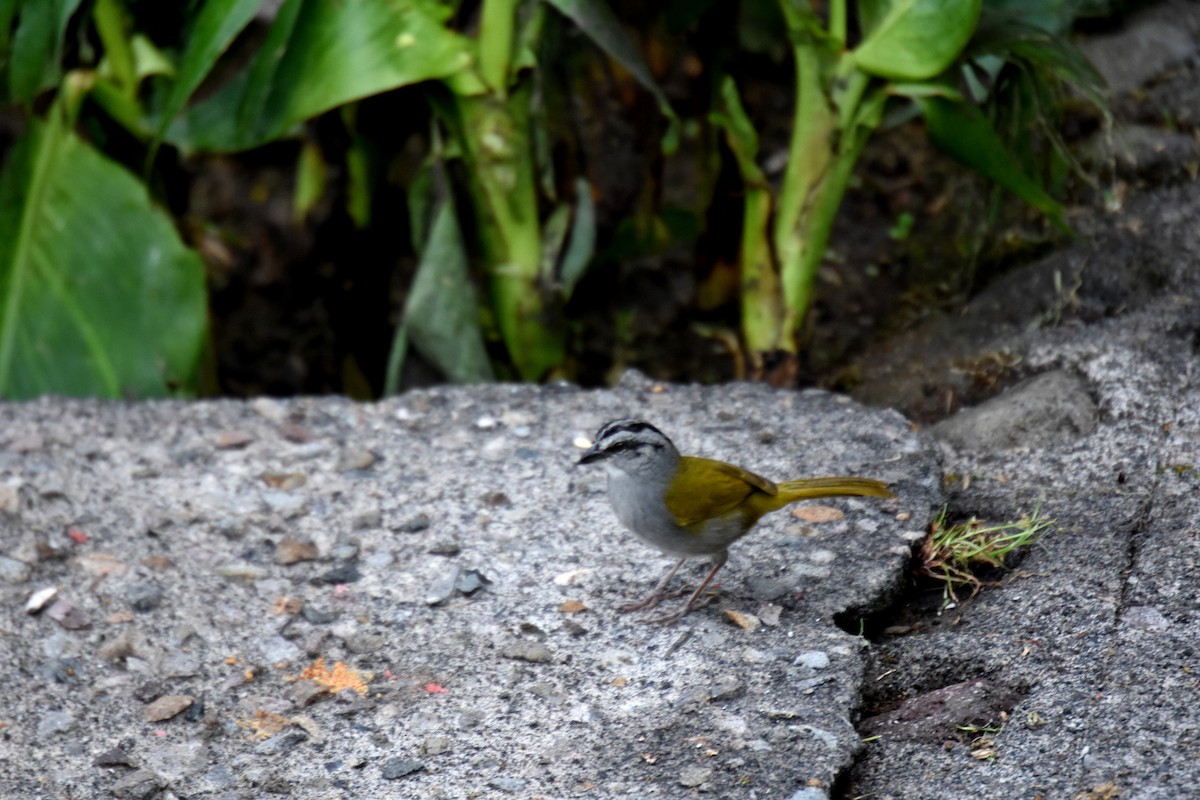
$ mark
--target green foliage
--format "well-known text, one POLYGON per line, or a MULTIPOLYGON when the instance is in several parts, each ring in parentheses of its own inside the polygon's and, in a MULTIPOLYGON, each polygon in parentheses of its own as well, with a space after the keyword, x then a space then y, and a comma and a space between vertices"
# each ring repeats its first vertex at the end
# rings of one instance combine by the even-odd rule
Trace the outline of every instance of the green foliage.
MULTIPOLYGON (((989 9, 987 26, 981 28, 982 0, 859 0, 856 11, 862 38, 854 45, 847 39, 846 0, 832 0, 825 18, 801 4, 778 0, 778 10, 786 24, 795 72, 792 136, 786 170, 779 188, 768 197, 756 163, 754 132, 736 100, 737 88, 725 78, 714 123, 722 128, 746 185, 742 249, 742 332, 754 372, 761 376, 771 354, 794 355, 813 286, 840 205, 856 163, 869 137, 882 125, 886 106, 910 102, 924 115, 931 141, 952 157, 1023 199, 1065 230, 1063 209, 1030 172, 1031 159, 1020 157, 1034 115, 1028 109, 1003 137, 994 126, 1002 100, 1021 94, 1037 96, 1046 109, 1055 106, 1044 89, 1056 81, 1071 81, 1092 90, 1099 79, 1078 53, 1043 29, 994 22, 1008 17, 989 9), (991 92, 995 72, 986 84, 978 78, 987 67, 998 71, 1019 65, 1017 92, 991 92), (976 98, 960 93, 955 78, 959 71, 975 79, 976 98)), ((1057 23, 1070 13, 1060 4, 1046 11, 1046 19, 1057 23)), ((1016 7, 1016 0, 997 4, 1016 7)))
MULTIPOLYGON (((779 181, 762 166, 756 115, 747 107, 727 50, 704 66, 712 81, 712 103, 681 123, 655 76, 668 73, 660 51, 653 71, 642 55, 733 7, 718 0, 670 3, 658 13, 660 42, 636 42, 607 0, 284 0, 255 48, 235 63, 226 56, 263 8, 261 0, 204 0, 176 10, 179 31, 153 29, 145 4, 122 0, 0 0, 0 98, 13 106, 42 109, 6 161, 0 187, 0 397, 62 392, 116 396, 191 391, 205 330, 203 269, 146 190, 165 191, 158 155, 238 154, 274 142, 295 140, 295 218, 313 213, 336 186, 354 228, 391 228, 373 203, 378 186, 397 182, 393 168, 404 143, 373 139, 358 129, 359 102, 389 93, 393 114, 424 135, 421 162, 398 187, 406 198, 411 242, 395 236, 397 253, 411 250, 417 268, 408 286, 388 363, 387 390, 394 390, 410 346, 452 380, 477 381, 498 375, 533 380, 571 373, 566 305, 606 244, 611 258, 698 242, 710 214, 720 135, 744 185, 737 267, 743 342, 759 375, 773 352, 795 358, 816 275, 856 161, 888 109, 907 103, 924 115, 931 139, 953 156, 1064 225, 1023 134, 1034 128, 1052 141, 1058 84, 1098 85, 1095 72, 1058 38, 1083 0, 1031 5, 1022 0, 857 0, 858 41, 850 40, 847 0, 830 0, 823 15, 797 0, 745 0, 740 6, 742 48, 791 58, 794 106, 786 165, 779 181), (677 153, 686 134, 697 151, 696 170, 710 173, 685 208, 658 208, 648 189, 604 242, 593 179, 610 167, 591 163, 561 107, 577 100, 562 73, 568 63, 630 79, 658 111, 663 154, 677 153), (338 153, 326 152, 311 132, 318 117, 345 135, 338 153), (141 183, 122 163, 143 166, 141 183)), ((653 188, 656 175, 636 179, 653 188)))
POLYGON ((888 79, 906 81, 920 81, 932 78, 944 71, 959 55, 974 31, 981 9, 979 0, 864 0, 859 3, 860 17, 866 34, 850 54, 856 67, 866 73, 888 79))
POLYGON ((949 524, 945 507, 931 523, 929 533, 922 541, 918 564, 919 573, 943 584, 943 592, 947 602, 957 602, 956 588, 971 586, 973 596, 985 585, 975 572, 983 568, 1007 569, 1007 559, 1016 552, 1037 542, 1054 528, 1054 520, 1039 515, 1038 509, 1016 521, 987 526, 975 517, 956 524, 949 524))
POLYGON ((61 66, 64 40, 68 24, 81 0, 0 0, 0 77, 7 92, 7 100, 27 104, 42 90, 57 84, 62 76, 61 66))
POLYGON ((190 387, 206 325, 203 267, 197 256, 181 244, 167 216, 153 207, 144 187, 128 172, 87 145, 70 131, 59 108, 44 122, 34 122, 10 155, 0 181, 0 397, 25 398, 47 393, 114 397, 163 395, 190 387))
MULTIPOLYGON (((469 66, 474 58, 468 41, 445 25, 450 9, 443 4, 426 0, 391 2, 384 0, 288 0, 282 5, 261 47, 247 69, 212 96, 192 107, 168 129, 167 140, 183 148, 216 151, 243 151, 284 135, 295 125, 331 109, 374 94, 456 74, 469 66)), ((203 29, 207 36, 190 43, 183 60, 200 74, 212 52, 228 42, 234 25, 207 24, 203 29)), ((243 19, 246 9, 241 6, 235 22, 243 19)), ((178 105, 179 97, 172 95, 172 106, 178 105)), ((196 75, 189 72, 189 83, 194 83, 196 75)))
POLYGON ((409 339, 429 359, 445 369, 447 378, 459 383, 487 382, 494 378, 482 334, 474 288, 470 280, 468 260, 463 244, 462 235, 452 204, 442 203, 438 209, 428 235, 428 242, 407 299, 402 320, 397 330, 388 371, 386 391, 390 393, 397 390, 404 357, 409 339))

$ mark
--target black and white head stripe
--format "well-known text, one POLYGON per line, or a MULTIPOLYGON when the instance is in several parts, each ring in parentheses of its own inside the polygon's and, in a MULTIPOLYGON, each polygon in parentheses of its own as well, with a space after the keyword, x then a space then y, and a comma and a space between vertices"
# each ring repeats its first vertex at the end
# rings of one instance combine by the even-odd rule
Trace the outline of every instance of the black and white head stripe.
POLYGON ((594 449, 607 454, 628 451, 637 451, 643 449, 659 450, 674 446, 667 437, 653 425, 637 419, 618 419, 605 424, 596 434, 594 449))
POLYGON ((648 431, 661 437, 666 438, 664 434, 654 426, 644 421, 630 418, 624 418, 611 421, 602 426, 596 434, 595 442, 599 444, 610 438, 614 439, 618 438, 625 439, 621 434, 627 434, 631 438, 648 431))
POLYGON ((622 463, 629 464, 641 461, 641 457, 648 454, 664 452, 677 454, 673 444, 662 432, 652 425, 641 420, 624 418, 611 421, 602 426, 597 433, 593 444, 584 454, 578 463, 585 464, 607 459, 618 458, 622 463))

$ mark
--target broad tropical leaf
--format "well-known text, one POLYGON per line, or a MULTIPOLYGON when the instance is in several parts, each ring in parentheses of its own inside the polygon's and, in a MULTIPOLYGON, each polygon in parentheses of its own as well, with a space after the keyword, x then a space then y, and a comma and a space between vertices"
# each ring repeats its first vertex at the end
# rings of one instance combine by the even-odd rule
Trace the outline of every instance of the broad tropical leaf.
POLYGON ((469 68, 474 60, 471 41, 445 26, 451 9, 433 0, 288 0, 283 4, 267 37, 247 71, 211 97, 191 109, 173 124, 166 139, 180 146, 223 151, 246 149, 284 135, 293 125, 351 101, 396 88, 448 76, 469 68))
POLYGON ((145 188, 122 167, 104 157, 64 127, 56 108, 47 122, 34 122, 10 155, 0 179, 0 398, 26 398, 48 393, 110 397, 162 396, 190 387, 206 330, 206 304, 203 266, 198 256, 183 245, 167 216, 152 206, 145 188))

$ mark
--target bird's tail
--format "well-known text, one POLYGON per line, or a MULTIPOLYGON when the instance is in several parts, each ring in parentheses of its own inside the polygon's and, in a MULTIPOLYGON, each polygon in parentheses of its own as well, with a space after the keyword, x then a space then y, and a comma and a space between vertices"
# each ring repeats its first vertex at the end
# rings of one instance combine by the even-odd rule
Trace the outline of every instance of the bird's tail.
POLYGON ((786 503, 804 499, 834 496, 861 496, 892 497, 892 493, 885 484, 877 480, 857 477, 841 476, 803 479, 782 482, 777 485, 779 497, 786 503))

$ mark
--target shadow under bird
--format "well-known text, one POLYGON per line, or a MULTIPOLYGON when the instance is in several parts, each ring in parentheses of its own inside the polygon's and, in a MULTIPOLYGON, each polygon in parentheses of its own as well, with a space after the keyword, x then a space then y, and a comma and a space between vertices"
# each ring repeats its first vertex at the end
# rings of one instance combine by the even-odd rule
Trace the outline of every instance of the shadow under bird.
POLYGON ((870 496, 886 498, 893 496, 884 483, 872 479, 845 476, 801 479, 776 483, 735 465, 712 459, 681 455, 670 439, 654 426, 638 419, 617 419, 604 424, 577 464, 602 462, 607 470, 609 500, 619 521, 642 540, 679 560, 645 598, 618 608, 623 612, 653 608, 668 595, 664 589, 687 558, 707 557, 713 565, 681 610, 655 618, 651 622, 672 623, 712 600, 701 601, 699 597, 728 558, 728 546, 749 532, 762 516, 799 500, 835 496, 870 496))

